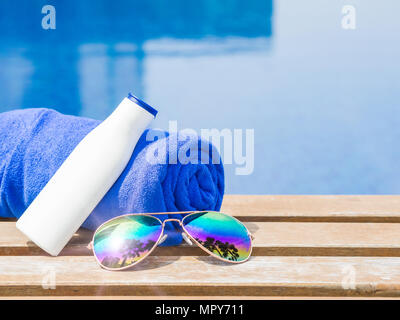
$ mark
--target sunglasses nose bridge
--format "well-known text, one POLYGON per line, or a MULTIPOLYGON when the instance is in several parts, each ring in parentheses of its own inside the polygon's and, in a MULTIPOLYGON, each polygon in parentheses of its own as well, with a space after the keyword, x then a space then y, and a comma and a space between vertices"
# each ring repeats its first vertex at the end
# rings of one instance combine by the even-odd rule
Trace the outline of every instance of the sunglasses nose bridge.
POLYGON ((171 222, 176 221, 174 222, 179 222, 180 225, 182 225, 182 220, 179 219, 169 218, 167 220, 166 218, 163 222, 163 224, 164 226, 166 222, 171 222))

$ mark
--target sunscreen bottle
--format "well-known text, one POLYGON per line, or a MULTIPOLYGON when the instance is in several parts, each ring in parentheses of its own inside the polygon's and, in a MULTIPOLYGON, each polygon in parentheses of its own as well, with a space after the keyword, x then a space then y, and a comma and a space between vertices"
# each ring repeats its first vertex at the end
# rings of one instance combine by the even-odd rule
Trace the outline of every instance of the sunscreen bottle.
POLYGON ((23 214, 17 222, 16 227, 41 248, 53 256, 57 256, 118 178, 126 166, 141 135, 157 114, 157 110, 130 94, 118 106, 113 113, 89 133, 84 138, 75 148, 23 214))

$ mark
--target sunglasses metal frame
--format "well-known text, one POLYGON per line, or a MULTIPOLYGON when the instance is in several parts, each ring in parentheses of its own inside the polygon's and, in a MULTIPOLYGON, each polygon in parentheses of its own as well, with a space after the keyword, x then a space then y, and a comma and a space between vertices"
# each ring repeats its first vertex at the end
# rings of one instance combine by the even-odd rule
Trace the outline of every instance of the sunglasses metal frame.
POLYGON ((159 245, 164 233, 165 222, 179 222, 180 226, 184 232, 189 238, 193 242, 204 251, 210 255, 224 262, 237 264, 245 262, 250 258, 252 252, 253 246, 253 241, 255 238, 248 229, 241 221, 234 217, 230 215, 221 212, 213 211, 185 211, 183 212, 174 212, 152 213, 137 213, 139 214, 132 213, 121 215, 108 220, 103 223, 96 229, 94 233, 91 241, 87 247, 92 250, 94 256, 99 265, 103 268, 110 271, 118 271, 127 269, 132 267, 142 261, 151 254, 154 249, 159 245), (127 266, 122 267, 118 268, 110 268, 103 265, 98 259, 94 250, 94 238, 98 230, 105 224, 110 222, 114 220, 126 216, 149 216, 156 219, 160 222, 162 229, 159 237, 153 247, 142 257, 137 261, 127 266), (245 229, 249 237, 250 243, 250 249, 249 254, 247 258, 241 261, 237 261, 229 260, 223 258, 207 249, 195 239, 191 235, 185 228, 183 223, 186 218, 194 214, 202 213, 206 213, 211 212, 215 212, 229 217, 239 222, 245 229), (188 214, 181 219, 168 218, 163 221, 153 215, 166 215, 177 214, 188 214))

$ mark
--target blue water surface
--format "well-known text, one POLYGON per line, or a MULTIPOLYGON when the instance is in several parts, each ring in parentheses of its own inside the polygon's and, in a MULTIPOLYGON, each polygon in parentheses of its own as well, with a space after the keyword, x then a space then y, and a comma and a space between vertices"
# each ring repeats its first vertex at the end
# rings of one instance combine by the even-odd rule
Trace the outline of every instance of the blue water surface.
POLYGON ((380 194, 400 192, 400 38, 400 1, 284 0, 145 0, 68 0, 1 0, 0 5, 0 112, 18 108, 49 107, 64 113, 104 119, 130 90, 158 109, 159 113, 153 127, 168 129, 170 120, 176 120, 179 128, 208 129, 255 129, 254 172, 246 176, 234 174, 239 163, 226 165, 226 193, 254 194, 380 194), (43 30, 41 8, 49 3, 56 8, 56 30, 43 30), (356 26, 354 30, 342 29, 343 5, 353 5, 356 10, 356 26))

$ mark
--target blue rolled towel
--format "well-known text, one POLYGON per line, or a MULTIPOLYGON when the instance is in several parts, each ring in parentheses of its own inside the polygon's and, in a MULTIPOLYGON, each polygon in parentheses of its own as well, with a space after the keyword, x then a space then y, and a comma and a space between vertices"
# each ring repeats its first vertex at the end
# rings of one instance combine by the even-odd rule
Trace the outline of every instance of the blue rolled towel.
MULTIPOLYGON (((168 133, 152 129, 146 130, 138 142, 127 166, 119 178, 84 223, 83 227, 93 230, 106 220, 125 213, 138 213, 204 210, 220 210, 224 191, 224 173, 222 163, 213 164, 212 158, 216 158, 216 150, 210 143, 200 139, 197 135, 189 132, 168 133), (171 154, 171 150, 176 150, 181 157, 171 154)), ((64 115, 53 110, 40 108, 10 111, 0 114, 0 217, 20 217, 75 147, 100 121, 82 117, 64 115)), ((168 235, 164 245, 178 244, 182 240, 179 225, 173 222, 166 222, 166 231, 168 235)), ((166 219, 169 215, 161 215, 161 220, 166 219)))

